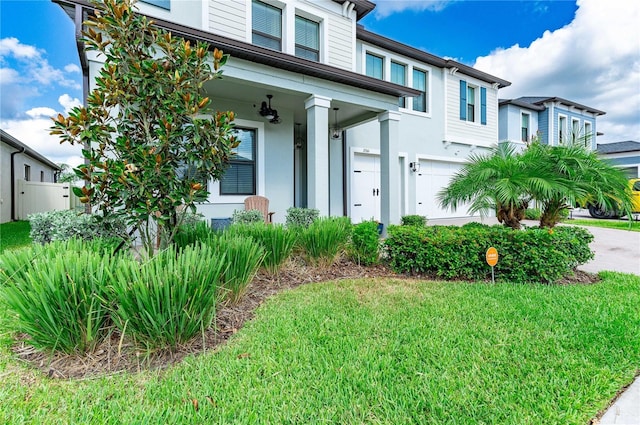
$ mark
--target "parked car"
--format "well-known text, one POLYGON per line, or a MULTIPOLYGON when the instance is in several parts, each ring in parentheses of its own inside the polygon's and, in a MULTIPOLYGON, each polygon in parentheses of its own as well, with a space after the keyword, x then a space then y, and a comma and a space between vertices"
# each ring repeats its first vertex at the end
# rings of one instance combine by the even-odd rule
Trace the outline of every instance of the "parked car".
MULTIPOLYGON (((608 210, 602 206, 589 203, 588 208, 589 214, 594 218, 600 219, 609 218, 617 218, 620 216, 620 212, 616 210, 608 210)), ((640 214, 640 178, 636 179, 629 179, 629 185, 632 195, 632 214, 640 214)))

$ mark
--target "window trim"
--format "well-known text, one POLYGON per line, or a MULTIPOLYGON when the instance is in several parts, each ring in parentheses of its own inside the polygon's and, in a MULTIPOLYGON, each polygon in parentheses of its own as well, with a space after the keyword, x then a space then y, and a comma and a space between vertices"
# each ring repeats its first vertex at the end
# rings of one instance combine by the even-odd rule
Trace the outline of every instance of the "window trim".
POLYGON ((385 70, 385 64, 386 60, 385 56, 380 55, 375 53, 373 53, 367 50, 366 52, 365 50, 364 74, 372 78, 376 78, 381 80, 385 80, 386 75, 385 70), (367 58, 370 56, 381 60, 381 77, 373 76, 368 73, 369 69, 368 64, 367 66, 368 62, 367 58))
POLYGON ((590 121, 584 120, 584 122, 585 146, 591 148, 593 143, 593 123, 590 121), (589 129, 586 129, 588 125, 589 129))
POLYGON ((580 119, 578 118, 572 117, 571 122, 571 138, 573 143, 577 142, 579 140, 580 128, 580 119))
POLYGON ((558 125, 556 134, 557 136, 557 141, 556 145, 564 145, 564 137, 567 133, 567 115, 562 114, 558 114, 558 116, 557 125, 558 125), (561 124, 564 119, 564 125, 561 124))
POLYGON ((522 142, 528 142, 532 139, 531 124, 531 113, 527 112, 521 111, 520 117, 521 116, 520 124, 521 132, 520 137, 522 142), (522 138, 522 132, 526 128, 522 126, 523 122, 523 117, 526 116, 527 118, 527 123, 528 125, 526 129, 527 129, 527 136, 526 140, 522 138))
MULTIPOLYGON (((255 173, 256 183, 256 195, 260 195, 264 196, 265 192, 265 136, 264 123, 262 122, 236 118, 234 121, 238 128, 252 129, 256 130, 256 156, 255 165, 256 169, 255 173)), ((220 192, 220 180, 211 181, 210 179, 209 184, 210 190, 208 202, 215 204, 242 204, 245 198, 251 195, 222 195, 220 192)))
POLYGON ((24 164, 24 180, 27 181, 31 181, 31 166, 28 164, 24 164))

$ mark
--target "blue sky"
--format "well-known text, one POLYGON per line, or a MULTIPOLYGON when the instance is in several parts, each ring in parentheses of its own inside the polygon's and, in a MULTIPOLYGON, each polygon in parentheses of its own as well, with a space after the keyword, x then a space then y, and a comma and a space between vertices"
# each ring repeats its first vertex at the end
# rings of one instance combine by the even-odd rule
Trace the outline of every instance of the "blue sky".
MULTIPOLYGON (((376 9, 360 22, 369 30, 436 55, 457 60, 512 82, 512 86, 500 91, 500 98, 534 95, 562 97, 608 112, 599 118, 597 130, 606 133, 598 139, 598 143, 640 139, 640 0, 496 0, 378 0, 376 9)), ((74 165, 81 161, 76 148, 60 144, 48 134, 49 116, 62 112, 79 103, 82 97, 81 76, 71 20, 59 6, 47 0, 0 0, 0 127, 55 161, 74 165)))

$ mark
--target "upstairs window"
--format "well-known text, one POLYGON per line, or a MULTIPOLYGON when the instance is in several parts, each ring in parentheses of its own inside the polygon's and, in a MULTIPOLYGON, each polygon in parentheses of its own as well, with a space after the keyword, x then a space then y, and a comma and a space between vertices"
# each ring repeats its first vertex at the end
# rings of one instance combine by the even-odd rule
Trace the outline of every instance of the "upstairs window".
POLYGON ((383 58, 369 53, 366 53, 366 75, 374 78, 383 79, 384 75, 383 71, 383 67, 384 63, 383 58))
POLYGON ((236 128, 234 131, 237 139, 241 142, 238 147, 234 150, 235 155, 230 159, 228 168, 220 181, 220 195, 256 195, 256 157, 257 131, 254 129, 248 129, 236 128))
POLYGON ((29 165, 25 164, 24 167, 24 180, 26 181, 30 181, 31 179, 31 168, 29 165))
POLYGON ((530 134, 530 115, 525 113, 521 113, 521 141, 526 142, 530 141, 529 140, 530 134))
POLYGON ((45 180, 45 176, 44 171, 40 171, 40 182, 44 182, 45 180))
MULTIPOLYGON (((402 85, 406 85, 406 66, 392 61, 390 71, 391 75, 390 76, 391 82, 397 84, 402 85)), ((399 100, 399 107, 404 108, 406 107, 406 101, 404 97, 400 97, 399 100)))
POLYGON ((279 8, 269 5, 257 0, 253 0, 252 5, 252 43, 256 45, 280 51, 282 50, 282 12, 279 8))
POLYGON ((319 23, 296 15, 295 22, 295 56, 315 61, 319 61, 319 23))
POLYGON ((559 116, 558 123, 558 144, 564 144, 565 140, 566 128, 566 117, 562 116, 559 116))
POLYGON ((480 100, 478 108, 477 95, 478 87, 468 85, 465 80, 460 80, 460 120, 472 122, 477 122, 478 111, 479 109, 480 121, 482 125, 487 125, 487 100, 486 102, 487 93, 485 87, 479 87, 480 100))
POLYGON ((578 141, 580 130, 580 123, 578 119, 572 119, 572 133, 571 138, 572 136, 572 142, 574 143, 578 141))
POLYGON ((140 0, 141 2, 146 3, 165 9, 170 10, 170 0, 140 0))
POLYGON ((421 112, 427 112, 426 93, 426 88, 427 76, 426 72, 417 69, 413 69, 413 88, 421 91, 420 95, 413 98, 413 110, 421 112))
POLYGON ((593 136, 592 131, 592 124, 589 122, 585 121, 584 126, 584 134, 585 132, 584 139, 585 147, 591 147, 592 139, 593 136))

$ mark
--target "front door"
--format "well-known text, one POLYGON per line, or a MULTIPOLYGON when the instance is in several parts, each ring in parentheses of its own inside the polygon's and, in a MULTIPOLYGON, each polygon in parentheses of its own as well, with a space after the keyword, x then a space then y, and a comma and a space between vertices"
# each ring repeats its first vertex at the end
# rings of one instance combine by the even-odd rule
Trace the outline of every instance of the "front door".
POLYGON ((352 170, 351 187, 351 204, 350 213, 353 224, 372 219, 380 220, 380 160, 378 155, 362 154, 355 154, 352 170))

